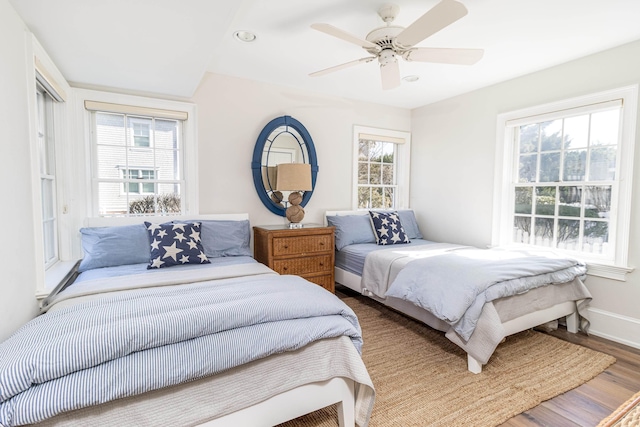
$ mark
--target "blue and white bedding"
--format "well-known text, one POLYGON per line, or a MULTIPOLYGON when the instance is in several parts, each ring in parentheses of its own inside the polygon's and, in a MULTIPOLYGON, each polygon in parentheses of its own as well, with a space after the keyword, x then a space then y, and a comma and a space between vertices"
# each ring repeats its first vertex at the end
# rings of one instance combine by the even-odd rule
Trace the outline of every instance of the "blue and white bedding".
MULTIPOLYGON (((477 260, 464 266, 445 261, 463 253, 483 255, 498 253, 499 249, 486 250, 446 243, 436 243, 422 240, 423 245, 394 245, 390 247, 381 247, 374 244, 349 245, 338 252, 348 252, 352 257, 365 256, 360 285, 361 291, 390 306, 419 319, 431 326, 446 333, 446 337, 462 348, 472 357, 482 364, 487 362, 502 339, 507 335, 503 323, 569 301, 574 302, 580 317, 582 329, 586 331, 589 325, 586 308, 592 296, 581 280, 586 270, 583 264, 577 263, 556 274, 541 271, 532 281, 517 279, 505 286, 510 292, 498 292, 500 285, 483 293, 483 284, 470 280, 479 278, 484 261, 477 260), (470 296, 464 297, 456 286, 463 287, 467 285, 470 294, 481 294, 477 300, 470 296), (454 316, 448 312, 473 305, 472 311, 462 314, 458 311, 454 316), (438 289, 434 290, 431 271, 438 272, 438 289), (455 285, 448 283, 457 276, 462 282, 455 285), (514 292, 517 295, 500 297, 514 292), (544 285, 553 284, 552 288, 544 285), (431 299, 432 294, 438 298, 431 299)), ((515 262, 517 270, 506 269, 506 273, 530 275, 535 270, 521 271, 519 262, 515 262)))
POLYGON ((98 404, 215 374, 273 354, 298 349, 315 340, 347 335, 359 352, 362 344, 360 327, 353 311, 333 295, 297 276, 279 276, 260 264, 249 263, 186 271, 171 267, 162 276, 177 270, 176 277, 189 275, 189 281, 162 279, 161 286, 153 286, 150 277, 161 275, 139 274, 87 280, 71 287, 49 302, 48 312, 29 322, 0 345, 0 425, 9 427, 37 422, 63 412, 98 404), (200 270, 210 270, 200 279, 195 277, 200 270), (145 280, 149 280, 145 287, 137 289, 145 280))
POLYGON ((336 251, 335 258, 335 266, 362 277, 364 269, 366 256, 373 251, 401 251, 406 248, 436 243, 431 241, 422 239, 412 239, 410 243, 398 245, 381 246, 374 243, 361 243, 348 245, 341 249, 336 251))
POLYGON ((569 282, 586 274, 586 265, 574 259, 556 256, 546 253, 522 250, 480 249, 465 247, 455 247, 432 256, 421 257, 410 262, 398 273, 385 295, 409 301, 431 313, 451 326, 463 340, 468 341, 473 333, 485 303, 501 298, 524 293, 532 289, 552 284, 569 282))

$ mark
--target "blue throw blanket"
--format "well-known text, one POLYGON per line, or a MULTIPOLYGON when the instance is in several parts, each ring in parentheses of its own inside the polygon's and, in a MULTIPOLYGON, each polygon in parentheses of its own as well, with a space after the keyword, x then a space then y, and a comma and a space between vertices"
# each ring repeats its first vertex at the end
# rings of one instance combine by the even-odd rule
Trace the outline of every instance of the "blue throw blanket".
POLYGON ((474 330, 485 303, 499 298, 518 294, 534 288, 550 284, 567 282, 586 274, 586 266, 577 260, 552 256, 532 255, 531 252, 514 250, 464 248, 428 258, 419 259, 409 262, 399 273, 387 292, 386 296, 396 297, 410 302, 430 312, 450 325, 467 342, 474 330))
POLYGON ((157 288, 147 288, 109 294, 101 298, 55 310, 40 316, 25 325, 0 346, 0 425, 8 427, 38 422, 59 413, 142 393, 208 376, 273 354, 295 350, 319 339, 348 335, 360 352, 362 343, 361 330, 354 312, 331 293, 296 276, 281 276, 271 274, 266 275, 157 288))

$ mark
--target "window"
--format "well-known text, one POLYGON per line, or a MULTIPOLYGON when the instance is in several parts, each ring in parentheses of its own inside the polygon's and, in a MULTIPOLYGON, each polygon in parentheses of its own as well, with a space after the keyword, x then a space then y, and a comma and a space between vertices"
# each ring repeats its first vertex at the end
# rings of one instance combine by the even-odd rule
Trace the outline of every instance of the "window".
POLYGON ((90 178, 91 182, 89 216, 116 216, 185 214, 198 212, 198 171, 196 106, 189 103, 83 89, 75 89, 76 94, 85 109, 85 138, 89 143, 91 159, 90 178))
POLYGON ((40 177, 42 220, 42 228, 45 268, 54 264, 58 259, 56 195, 55 154, 55 142, 53 126, 53 105, 55 101, 41 85, 37 83, 36 94, 37 134, 37 141, 40 177))
POLYGON ((637 91, 634 87, 499 116, 499 124, 504 130, 502 179, 496 192, 499 218, 494 221, 494 244, 515 244, 545 247, 584 259, 590 264, 590 271, 598 273, 598 268, 591 264, 613 265, 623 267, 623 278, 626 265, 630 209, 630 184, 631 179, 637 91))
POLYGON ((150 147, 150 128, 151 124, 148 120, 145 122, 137 121, 134 119, 130 119, 132 128, 133 140, 133 146, 138 147, 150 147))
POLYGON ((396 144, 377 140, 359 139, 358 170, 358 209, 378 208, 389 209, 396 207, 395 196, 397 188, 395 177, 396 161, 396 144))
POLYGON ((27 80, 29 120, 32 125, 30 129, 30 136, 32 199, 34 208, 33 235, 36 246, 43 249, 32 255, 40 267, 35 269, 36 297, 43 298, 68 275, 77 259, 73 251, 80 245, 74 246, 77 233, 70 231, 78 229, 72 225, 74 219, 69 210, 72 191, 77 181, 77 176, 73 169, 73 151, 70 135, 71 122, 66 97, 71 89, 55 65, 35 38, 31 36, 30 53, 34 65, 29 68, 29 74, 34 77, 27 80))
POLYGON ((98 110, 92 113, 96 170, 94 174, 97 187, 98 214, 102 216, 182 213, 183 209, 181 201, 185 182, 183 175, 183 120, 152 116, 98 110))
POLYGON ((150 182, 152 183, 138 182, 130 182, 132 181, 155 180, 155 171, 146 169, 123 169, 122 174, 125 181, 123 188, 123 193, 144 194, 155 194, 156 183, 150 182))
POLYGON ((408 207, 409 146, 410 142, 410 134, 406 132, 393 131, 382 129, 368 128, 356 126, 354 130, 355 160, 355 176, 354 181, 355 209, 397 209, 403 207, 408 207))

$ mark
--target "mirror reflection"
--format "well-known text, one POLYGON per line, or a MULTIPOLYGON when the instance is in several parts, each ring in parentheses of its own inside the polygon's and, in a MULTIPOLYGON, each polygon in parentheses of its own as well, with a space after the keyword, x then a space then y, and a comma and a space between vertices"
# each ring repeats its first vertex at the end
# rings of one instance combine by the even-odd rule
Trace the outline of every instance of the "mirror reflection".
POLYGON ((317 172, 317 164, 313 142, 308 132, 301 123, 289 116, 282 116, 271 121, 262 131, 256 143, 252 165, 254 177, 254 184, 263 204, 273 212, 285 217, 285 211, 290 205, 289 197, 294 193, 301 197, 300 206, 305 206, 312 194, 317 172), (307 164, 311 166, 311 185, 294 189, 280 183, 280 188, 278 188, 278 165, 293 164, 307 164))
POLYGON ((286 190, 284 191, 277 190, 276 184, 277 174, 277 165, 285 163, 308 163, 308 154, 306 145, 303 139, 295 129, 284 126, 280 126, 269 135, 263 149, 261 165, 264 188, 272 202, 278 206, 286 208, 287 201, 291 191, 286 190))

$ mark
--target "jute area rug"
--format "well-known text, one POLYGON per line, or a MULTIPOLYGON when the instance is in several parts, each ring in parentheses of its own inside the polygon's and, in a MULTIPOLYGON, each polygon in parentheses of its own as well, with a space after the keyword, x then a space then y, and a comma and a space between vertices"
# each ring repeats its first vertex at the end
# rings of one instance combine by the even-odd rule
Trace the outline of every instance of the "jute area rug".
POLYGON ((602 420, 597 427, 640 427, 640 392, 638 392, 616 410, 608 417, 602 420))
MULTIPOLYGON (((363 358, 376 390, 376 399, 369 427, 471 426, 475 427, 494 426, 555 396, 578 386, 599 374, 616 360, 612 357, 535 331, 526 331, 509 337, 498 348, 481 374, 475 375, 467 371, 466 353, 445 338, 444 334, 388 309, 364 296, 342 298, 356 313, 361 323, 364 341, 363 358)), ((333 427, 338 425, 335 407, 331 406, 280 425, 284 427, 333 427)))

